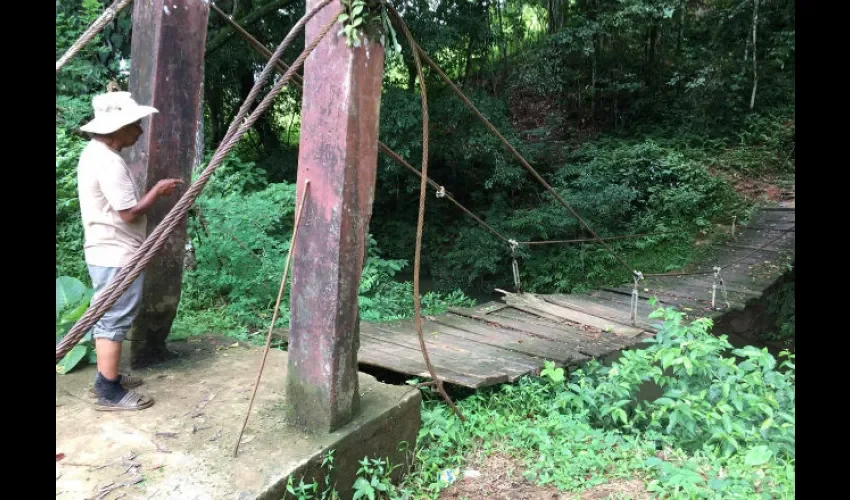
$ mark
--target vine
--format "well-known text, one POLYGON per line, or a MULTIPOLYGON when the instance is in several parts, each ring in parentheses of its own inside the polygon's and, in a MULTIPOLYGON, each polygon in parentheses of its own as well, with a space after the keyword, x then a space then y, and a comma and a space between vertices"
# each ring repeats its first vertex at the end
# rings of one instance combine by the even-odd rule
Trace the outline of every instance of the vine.
POLYGON ((361 36, 365 39, 378 39, 383 47, 387 48, 387 33, 392 44, 392 50, 397 53, 401 53, 401 47, 398 41, 394 30, 387 14, 386 8, 382 0, 340 0, 345 10, 337 18, 342 27, 338 34, 346 36, 346 46, 351 47, 360 47, 362 43, 361 36))

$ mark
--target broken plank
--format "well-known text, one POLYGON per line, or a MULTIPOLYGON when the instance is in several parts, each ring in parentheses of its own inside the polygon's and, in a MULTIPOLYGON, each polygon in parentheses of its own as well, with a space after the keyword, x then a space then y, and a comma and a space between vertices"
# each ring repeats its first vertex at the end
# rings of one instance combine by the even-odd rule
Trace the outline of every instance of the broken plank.
POLYGON ((629 338, 598 330, 589 330, 584 327, 565 322, 561 322, 555 323, 551 321, 533 314, 514 307, 510 307, 496 313, 495 316, 524 323, 531 325, 537 325, 548 328, 552 328, 558 331, 571 336, 575 335, 574 339, 577 345, 581 346, 585 344, 589 341, 600 348, 610 350, 616 350, 629 343, 629 338))
POLYGON ((568 321, 592 327, 602 331, 609 331, 615 334, 623 336, 632 337, 644 333, 642 329, 624 324, 618 323, 608 319, 603 318, 548 302, 533 294, 527 293, 520 295, 507 292, 501 292, 506 295, 505 299, 508 304, 526 305, 532 308, 544 311, 547 313, 568 321))
MULTIPOLYGON (((381 345, 380 343, 371 343, 366 350, 361 348, 358 363, 378 367, 401 373, 424 378, 431 378, 431 377, 420 351, 398 347, 381 345)), ((475 389, 484 386, 507 382, 509 378, 504 374, 493 376, 482 376, 455 371, 443 365, 435 364, 433 359, 432 364, 438 377, 447 382, 475 389)))
MULTIPOLYGON (((455 352, 448 352, 439 345, 426 344, 430 361, 435 368, 450 369, 454 366, 456 372, 461 372, 466 375, 487 380, 498 380, 509 381, 521 375, 515 370, 510 370, 492 363, 484 363, 479 359, 472 359, 467 355, 459 355, 455 352), (462 370, 457 369, 462 366, 462 370)), ((424 358, 418 345, 397 339, 380 339, 371 334, 363 334, 363 339, 370 342, 369 349, 379 345, 385 350, 392 350, 407 353, 407 359, 412 361, 418 357, 424 364, 424 358)))
MULTIPOLYGON (((611 307, 630 317, 632 308, 631 297, 617 293, 598 290, 593 291, 577 296, 578 299, 598 304, 602 306, 611 307)), ((649 315, 660 306, 651 306, 648 300, 639 300, 637 307, 638 322, 645 321, 644 327, 648 326, 654 330, 655 328, 654 323, 650 322, 649 315)), ((560 295, 555 295, 556 299, 560 295)))
MULTIPOLYGON (((479 374, 502 371, 506 371, 518 376, 541 365, 542 361, 497 347, 460 341, 454 337, 440 335, 435 325, 427 321, 423 326, 423 334, 429 353, 435 348, 440 349, 439 354, 448 359, 452 359, 462 365, 476 366, 479 374)), ((378 332, 371 334, 390 342, 410 346, 419 346, 418 335, 385 329, 378 325, 372 325, 378 332)))
MULTIPOLYGON (((543 295, 543 299, 547 301, 560 306, 590 314, 610 320, 623 323, 631 321, 631 309, 626 305, 619 307, 615 306, 613 302, 609 304, 602 304, 583 299, 575 296, 557 297, 549 295, 543 295)), ((639 307, 636 325, 645 330, 655 331, 653 327, 641 319, 641 311, 639 307)))

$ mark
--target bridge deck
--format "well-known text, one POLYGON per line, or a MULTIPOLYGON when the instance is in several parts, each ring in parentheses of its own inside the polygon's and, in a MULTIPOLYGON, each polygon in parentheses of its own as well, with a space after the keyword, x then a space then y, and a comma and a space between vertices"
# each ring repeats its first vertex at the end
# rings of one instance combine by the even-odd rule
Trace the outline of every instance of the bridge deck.
MULTIPOLYGON (((631 326, 629 307, 632 285, 600 289, 586 294, 559 294, 545 295, 505 293, 502 303, 493 302, 466 309, 452 309, 445 315, 424 318, 423 331, 431 360, 437 372, 446 382, 473 388, 514 381, 523 375, 539 372, 547 359, 561 366, 578 364, 591 358, 598 358, 635 345, 656 333, 655 327, 647 317, 652 310, 645 299, 639 303, 637 325, 631 326)), ((736 240, 715 247, 699 268, 722 266, 747 257, 722 271, 731 308, 740 310, 750 300, 755 299, 783 273, 794 252, 794 209, 762 209, 748 227, 739 229, 736 240)), ((386 323, 361 323, 359 361, 360 365, 370 365, 413 376, 429 377, 422 357, 413 319, 386 323)), ((711 310, 712 275, 648 278, 642 282, 641 300, 655 295, 662 304, 679 308, 689 316, 718 316, 727 308, 718 289, 716 304, 720 310, 711 310)))

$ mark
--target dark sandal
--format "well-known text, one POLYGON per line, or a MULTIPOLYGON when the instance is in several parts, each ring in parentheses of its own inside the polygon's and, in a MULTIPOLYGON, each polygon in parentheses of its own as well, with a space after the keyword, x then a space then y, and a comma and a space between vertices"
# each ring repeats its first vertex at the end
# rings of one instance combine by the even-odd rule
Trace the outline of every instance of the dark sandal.
MULTIPOLYGON (((130 390, 139 387, 144 384, 144 379, 130 375, 120 374, 119 376, 121 385, 124 390, 130 390)), ((94 387, 91 387, 89 391, 90 396, 97 397, 97 394, 94 387)))
POLYGON ((110 402, 100 397, 94 409, 100 411, 136 411, 150 408, 154 403, 153 398, 129 390, 122 399, 117 402, 110 402))

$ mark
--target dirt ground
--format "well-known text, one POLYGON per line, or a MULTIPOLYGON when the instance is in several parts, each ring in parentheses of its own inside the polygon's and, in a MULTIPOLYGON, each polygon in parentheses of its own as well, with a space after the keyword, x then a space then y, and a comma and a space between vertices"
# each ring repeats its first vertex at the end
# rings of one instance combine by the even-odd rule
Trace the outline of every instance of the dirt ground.
POLYGON ((638 479, 626 480, 619 479, 589 489, 577 494, 564 492, 552 486, 539 486, 532 483, 522 476, 523 466, 515 460, 502 454, 493 454, 478 461, 472 460, 467 468, 461 472, 461 477, 440 496, 441 500, 558 500, 562 499, 579 500, 622 499, 640 500, 653 498, 645 489, 643 481, 638 479))

